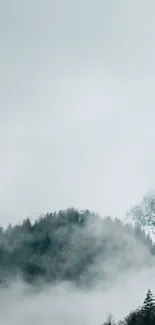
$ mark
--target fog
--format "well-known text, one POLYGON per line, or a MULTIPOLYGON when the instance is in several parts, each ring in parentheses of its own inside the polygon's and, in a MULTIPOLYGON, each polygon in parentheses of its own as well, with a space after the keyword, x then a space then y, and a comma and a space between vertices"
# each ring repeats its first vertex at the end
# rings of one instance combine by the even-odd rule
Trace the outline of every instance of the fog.
POLYGON ((82 209, 88 208, 104 215, 123 216, 126 210, 133 204, 140 201, 146 192, 155 188, 154 164, 155 158, 153 149, 155 132, 154 125, 154 107, 155 101, 154 84, 155 62, 154 64, 155 50, 154 39, 155 27, 154 14, 155 4, 153 0, 144 1, 104 0, 67 1, 33 0, 24 2, 17 0, 2 0, 0 6, 0 112, 0 141, 1 149, 0 172, 1 183, 0 198, 0 219, 2 224, 19 221, 26 216, 35 215, 72 206, 82 209))
MULTIPOLYGON (((82 209, 86 208, 99 212, 102 216, 109 215, 123 217, 130 206, 141 200, 145 193, 155 188, 155 176, 154 169, 155 161, 154 146, 155 94, 154 90, 155 74, 155 22, 154 18, 155 4, 154 0, 116 0, 64 0, 26 0, 1 0, 0 7, 0 142, 1 149, 0 170, 1 187, 0 192, 0 224, 4 226, 18 222, 28 216, 37 216, 48 211, 63 209, 72 206, 82 209)), ((154 264, 145 248, 133 241, 133 251, 128 252, 133 269, 126 274, 119 276, 119 265, 123 257, 116 257, 108 262, 107 273, 110 272, 106 288, 99 289, 100 282, 89 292, 84 292, 67 284, 58 284, 56 288, 52 287, 46 288, 39 294, 32 293, 30 288, 25 292, 25 285, 19 280, 8 288, 4 293, 1 289, 0 320, 2 325, 53 324, 101 324, 109 311, 118 319, 140 304, 149 286, 155 293, 154 264), (134 269, 138 258, 141 264, 141 271, 134 269), (114 282, 109 279, 118 273, 114 282)), ((102 262, 96 262, 99 278, 102 271, 102 262)))
POLYGON ((0 313, 0 320, 2 325, 33 325, 34 323, 38 325, 55 323, 56 325, 67 324, 85 324, 87 325, 102 324, 107 317, 109 313, 112 313, 117 320, 125 316, 130 311, 138 307, 142 303, 149 286, 155 293, 155 287, 154 274, 155 268, 151 269, 144 268, 141 271, 127 274, 122 277, 114 284, 104 289, 94 288, 89 291, 83 291, 65 283, 55 286, 50 286, 46 287, 39 292, 35 293, 30 287, 26 287, 22 282, 15 283, 4 291, 2 289, 0 295, 1 300, 0 313))
MULTIPOLYGON (((142 304, 148 288, 155 292, 155 282, 154 278, 155 266, 155 258, 151 255, 147 246, 131 233, 125 234, 121 228, 115 224, 115 234, 112 236, 114 244, 120 245, 120 249, 115 256, 111 247, 111 242, 109 242, 107 251, 102 261, 102 256, 97 259, 93 265, 88 268, 83 276, 84 280, 92 273, 95 275, 93 283, 88 286, 76 285, 70 282, 58 281, 54 284, 39 282, 37 286, 25 284, 20 277, 16 280, 11 279, 6 288, 0 287, 0 322, 4 325, 29 325, 34 324, 41 325, 45 324, 49 325, 54 323, 55 325, 68 324, 79 324, 92 325, 96 324, 101 325, 106 319, 111 312, 116 320, 118 320, 126 316, 130 311, 135 309, 142 304), (124 235, 124 246, 120 243, 124 235), (127 269, 124 265, 128 265, 127 269)), ((92 220, 86 224, 85 228, 80 231, 85 233, 85 239, 89 236, 93 237, 97 246, 102 236, 106 238, 113 233, 109 223, 101 230, 100 222, 95 222, 92 227, 92 220)), ((76 227, 72 239, 72 245, 78 248, 74 251, 75 259, 80 258, 80 252, 79 241, 77 236, 80 236, 80 232, 76 232, 76 227)))

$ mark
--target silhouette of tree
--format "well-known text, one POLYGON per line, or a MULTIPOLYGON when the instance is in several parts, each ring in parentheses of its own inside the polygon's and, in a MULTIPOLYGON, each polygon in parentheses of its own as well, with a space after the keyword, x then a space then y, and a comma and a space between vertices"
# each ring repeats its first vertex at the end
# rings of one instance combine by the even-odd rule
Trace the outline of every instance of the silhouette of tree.
POLYGON ((142 314, 140 309, 136 309, 136 310, 130 312, 128 316, 126 317, 125 318, 123 325, 142 325, 142 314))
POLYGON ((102 324, 105 325, 115 325, 115 320, 112 314, 111 313, 107 316, 107 320, 102 324))

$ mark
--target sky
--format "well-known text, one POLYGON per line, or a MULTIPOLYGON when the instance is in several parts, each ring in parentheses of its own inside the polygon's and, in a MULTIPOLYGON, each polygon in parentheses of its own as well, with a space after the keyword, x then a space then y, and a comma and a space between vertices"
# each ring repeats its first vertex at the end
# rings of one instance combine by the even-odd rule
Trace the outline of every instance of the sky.
POLYGON ((1 0, 0 5, 0 145, 1 150, 0 169, 0 221, 2 225, 17 222, 28 216, 36 216, 40 214, 73 206, 80 209, 89 209, 101 214, 123 217, 130 206, 139 202, 146 193, 155 189, 155 153, 154 146, 155 130, 154 126, 155 114, 155 59, 155 22, 154 18, 155 4, 154 0, 116 0, 59 0, 55 1, 51 0, 1 0))

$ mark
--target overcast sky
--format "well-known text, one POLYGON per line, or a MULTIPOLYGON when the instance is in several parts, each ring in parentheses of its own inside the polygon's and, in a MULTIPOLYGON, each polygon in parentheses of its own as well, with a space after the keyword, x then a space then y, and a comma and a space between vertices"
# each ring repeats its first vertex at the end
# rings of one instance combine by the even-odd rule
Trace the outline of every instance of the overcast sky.
POLYGON ((56 0, 0 0, 0 146, 1 150, 0 165, 0 224, 13 223, 25 217, 72 206, 82 209, 86 208, 97 211, 103 215, 118 215, 122 217, 131 204, 139 203, 144 194, 155 188, 155 18, 155 0, 56 0))

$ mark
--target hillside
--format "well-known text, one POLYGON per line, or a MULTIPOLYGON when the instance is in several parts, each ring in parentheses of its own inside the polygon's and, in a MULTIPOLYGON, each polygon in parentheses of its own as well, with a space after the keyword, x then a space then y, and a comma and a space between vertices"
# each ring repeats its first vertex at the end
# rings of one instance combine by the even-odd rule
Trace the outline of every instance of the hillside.
POLYGON ((87 210, 83 211, 78 211, 72 208, 67 210, 46 214, 45 216, 38 219, 32 224, 29 219, 24 220, 22 224, 13 226, 9 225, 7 229, 0 228, 0 273, 1 283, 6 283, 8 279, 20 277, 26 281, 31 283, 46 282, 69 281, 81 285, 92 285, 99 282, 105 283, 107 279, 113 280, 125 270, 141 268, 144 265, 150 264, 155 252, 154 245, 148 236, 138 227, 124 224, 118 219, 112 220, 109 216, 103 219, 98 215, 87 210))

